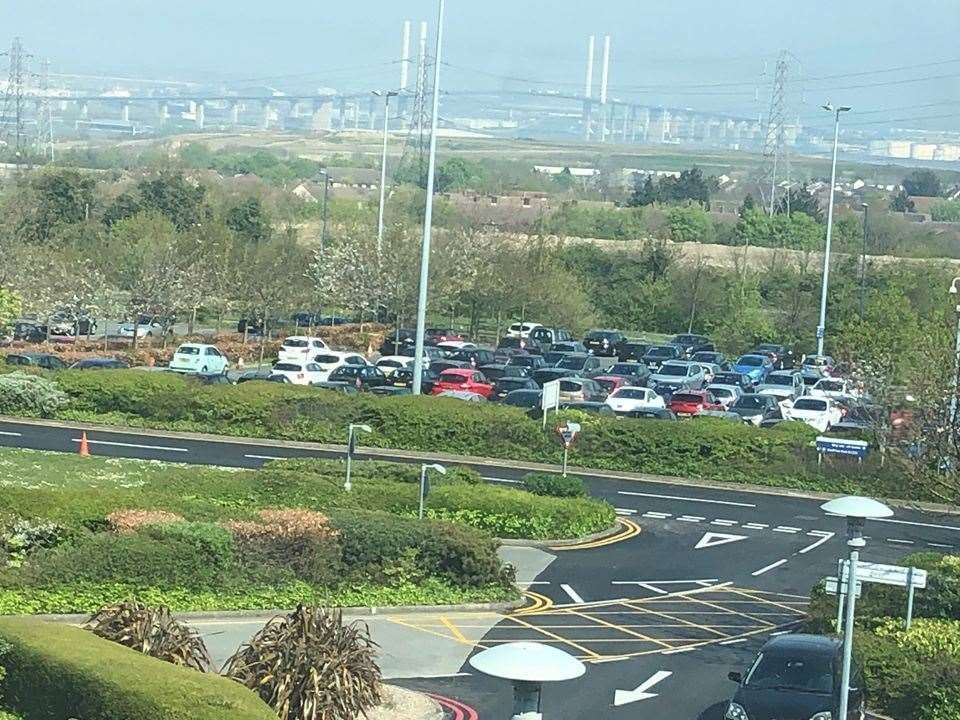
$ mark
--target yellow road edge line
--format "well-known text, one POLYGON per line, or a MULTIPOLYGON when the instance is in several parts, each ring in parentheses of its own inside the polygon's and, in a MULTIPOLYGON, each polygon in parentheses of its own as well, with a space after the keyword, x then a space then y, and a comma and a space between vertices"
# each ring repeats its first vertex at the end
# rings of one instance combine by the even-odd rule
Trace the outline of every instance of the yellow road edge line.
POLYGON ((468 643, 470 642, 458 627, 445 617, 441 615, 439 619, 443 625, 451 631, 456 639, 464 643, 468 643))
POLYGON ((641 527, 632 521, 622 517, 618 517, 616 521, 623 529, 611 536, 601 539, 573 545, 555 546, 547 548, 553 551, 566 551, 598 548, 624 541, 639 535, 641 531, 641 527))

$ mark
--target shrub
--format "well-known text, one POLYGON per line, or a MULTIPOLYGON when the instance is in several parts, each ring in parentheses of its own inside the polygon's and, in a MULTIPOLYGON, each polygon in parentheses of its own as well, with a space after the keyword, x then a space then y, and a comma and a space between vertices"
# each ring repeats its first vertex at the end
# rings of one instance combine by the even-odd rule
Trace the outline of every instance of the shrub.
POLYGON ((254 691, 273 708, 281 720, 352 720, 381 702, 381 675, 375 659, 377 645, 370 639, 369 628, 358 621, 344 626, 340 612, 300 606, 290 615, 272 620, 228 660, 224 668, 224 674, 254 691))
POLYGON ((142 720, 276 720, 276 716, 257 696, 231 680, 162 662, 98 637, 81 629, 57 623, 45 623, 36 619, 0 618, 0 639, 6 643, 0 661, 7 670, 4 686, 4 703, 30 720, 73 718, 88 720, 116 720, 121 717, 142 720))
POLYGON ((44 377, 20 372, 0 375, 0 413, 4 414, 48 417, 67 405, 70 398, 58 388, 56 383, 44 377))
POLYGON ((18 566, 22 564, 29 554, 38 549, 55 547, 64 541, 72 534, 70 530, 59 524, 50 521, 18 519, 7 529, 2 533, 2 548, 7 556, 7 565, 18 566))
POLYGON ((146 526, 181 522, 185 520, 179 515, 161 510, 118 510, 109 514, 106 519, 109 528, 114 532, 120 534, 126 534, 134 532, 146 526))
POLYGON ((98 636, 163 661, 205 672, 209 668, 211 660, 202 638, 197 631, 175 620, 167 607, 151 608, 135 600, 102 608, 82 626, 98 636))
POLYGON ((568 498, 585 497, 587 493, 583 480, 578 477, 569 475, 565 477, 562 475, 546 473, 530 473, 523 478, 524 487, 527 491, 537 495, 568 498))

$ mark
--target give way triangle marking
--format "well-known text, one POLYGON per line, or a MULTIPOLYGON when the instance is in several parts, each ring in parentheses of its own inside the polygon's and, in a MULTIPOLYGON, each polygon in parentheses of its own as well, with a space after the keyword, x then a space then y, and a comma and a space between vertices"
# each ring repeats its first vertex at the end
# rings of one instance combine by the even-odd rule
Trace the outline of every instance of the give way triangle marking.
POLYGON ((706 532, 694 547, 694 549, 703 549, 722 545, 746 539, 748 536, 709 532, 706 532))

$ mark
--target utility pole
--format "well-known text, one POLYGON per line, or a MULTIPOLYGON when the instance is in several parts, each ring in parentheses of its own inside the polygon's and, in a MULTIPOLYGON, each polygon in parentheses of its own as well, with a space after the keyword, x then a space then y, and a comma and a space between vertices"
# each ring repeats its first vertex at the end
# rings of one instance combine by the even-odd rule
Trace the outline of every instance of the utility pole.
POLYGON ((445 0, 439 0, 435 58, 430 143, 427 178, 423 235, 421 254, 415 350, 412 394, 417 395, 421 394, 423 365, 424 342, 429 274, 430 247, 432 227, 433 198, 435 179, 437 136, 439 107, 439 98, 445 0))
POLYGON ((49 60, 44 58, 39 86, 39 102, 37 108, 38 115, 37 120, 37 136, 35 142, 35 151, 37 155, 52 163, 55 159, 54 152, 52 109, 49 94, 49 60))
POLYGON ((399 94, 394 91, 374 91, 374 95, 383 96, 384 100, 384 118, 382 152, 378 218, 377 251, 378 260, 381 258, 384 228, 384 219, 386 192, 388 139, 389 125, 389 114, 390 98, 399 94))
POLYGON ((862 321, 864 317, 865 301, 866 260, 868 240, 868 225, 869 207, 868 203, 862 203, 862 207, 864 215, 863 222, 862 249, 860 261, 859 284, 859 319, 862 321))
POLYGON ((792 72, 799 74, 799 61, 787 51, 781 51, 775 67, 767 125, 763 149, 763 158, 759 181, 760 194, 764 207, 772 217, 776 210, 777 190, 779 182, 785 178, 787 184, 786 199, 789 207, 790 164, 789 149, 786 140, 787 119, 790 109, 790 81, 792 72))
POLYGON ((24 125, 26 85, 28 73, 28 61, 31 56, 25 52, 20 37, 15 37, 9 51, 5 53, 9 60, 9 67, 7 89, 4 97, 2 138, 6 143, 6 147, 13 150, 15 163, 18 171, 27 158, 26 137, 24 125))

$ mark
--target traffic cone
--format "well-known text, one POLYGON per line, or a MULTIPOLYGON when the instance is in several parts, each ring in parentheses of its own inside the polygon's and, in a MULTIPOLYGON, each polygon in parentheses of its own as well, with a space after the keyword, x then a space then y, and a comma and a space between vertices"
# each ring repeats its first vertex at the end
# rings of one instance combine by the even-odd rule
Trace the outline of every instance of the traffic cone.
POLYGON ((80 457, 90 457, 90 453, 87 435, 86 432, 83 432, 81 438, 78 452, 80 457))

